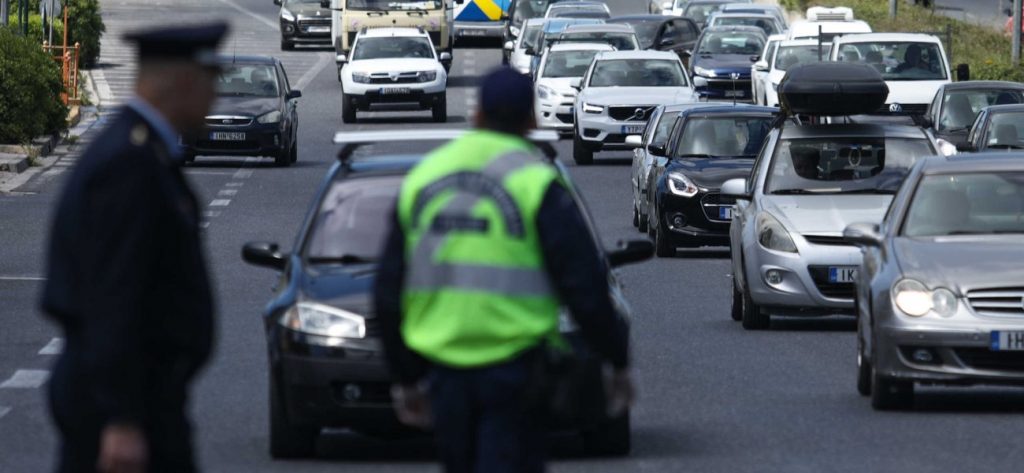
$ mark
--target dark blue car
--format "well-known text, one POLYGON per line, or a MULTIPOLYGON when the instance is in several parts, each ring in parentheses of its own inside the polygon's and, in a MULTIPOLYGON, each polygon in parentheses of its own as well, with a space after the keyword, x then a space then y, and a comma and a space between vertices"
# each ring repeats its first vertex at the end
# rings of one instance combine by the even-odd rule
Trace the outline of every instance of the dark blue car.
POLYGON ((738 26, 710 27, 703 31, 692 54, 690 61, 691 71, 697 91, 707 99, 717 99, 748 101, 752 100, 751 77, 751 67, 761 53, 767 40, 763 30, 756 27, 738 26))

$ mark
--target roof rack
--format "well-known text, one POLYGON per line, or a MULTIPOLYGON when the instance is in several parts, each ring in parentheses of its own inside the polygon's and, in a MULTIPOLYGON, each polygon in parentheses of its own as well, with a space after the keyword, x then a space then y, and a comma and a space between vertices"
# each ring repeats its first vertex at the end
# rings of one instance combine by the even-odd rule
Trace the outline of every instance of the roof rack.
MULTIPOLYGON (((350 163, 355 152, 364 146, 382 143, 411 142, 424 141, 449 141, 460 137, 471 131, 467 129, 450 129, 427 129, 407 130, 398 135, 392 131, 375 131, 337 132, 333 143, 343 145, 336 158, 343 163, 350 163)), ((554 148, 553 143, 559 140, 558 134, 551 130, 532 130, 526 138, 532 142, 541 150, 548 159, 552 160, 557 156, 557 152, 554 148)))
POLYGON ((801 64, 791 68, 781 82, 778 89, 782 114, 791 116, 800 115, 825 117, 870 114, 884 105, 890 90, 879 72, 869 65, 833 62, 801 64))
POLYGON ((806 17, 808 21, 814 21, 818 22, 829 21, 854 21, 855 19, 854 14, 852 9, 848 7, 837 7, 833 8, 821 7, 811 7, 806 12, 806 17))

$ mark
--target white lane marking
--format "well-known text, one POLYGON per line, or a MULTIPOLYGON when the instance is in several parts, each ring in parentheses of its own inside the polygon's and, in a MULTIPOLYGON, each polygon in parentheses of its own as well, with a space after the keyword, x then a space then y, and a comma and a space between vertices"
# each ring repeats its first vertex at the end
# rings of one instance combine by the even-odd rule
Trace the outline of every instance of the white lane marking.
POLYGON ((253 173, 253 171, 249 169, 241 169, 234 173, 233 179, 244 179, 250 177, 253 173))
POLYGON ((44 384, 49 379, 49 371, 45 370, 18 370, 8 379, 0 384, 0 389, 8 388, 15 389, 31 389, 38 388, 44 384))
POLYGON ((223 171, 202 171, 198 170, 186 169, 184 173, 191 175, 232 175, 235 173, 223 171))
POLYGON ((228 187, 242 187, 244 184, 244 182, 232 181, 231 182, 227 182, 225 185, 228 187))
POLYGON ((227 206, 231 203, 230 199, 215 199, 208 205, 211 207, 218 207, 227 206))
POLYGON ((228 197, 236 195, 238 191, 237 189, 223 189, 218 192, 219 197, 220 196, 226 196, 228 197))
POLYGON ((203 214, 204 217, 211 218, 217 217, 222 213, 219 211, 204 211, 203 214))
POLYGON ((260 15, 230 0, 219 0, 220 2, 233 8, 251 17, 275 30, 279 29, 279 25, 275 22, 260 15))
POLYGON ((318 58, 317 63, 303 74, 295 84, 295 90, 301 90, 307 86, 326 66, 332 62, 333 56, 329 53, 322 53, 324 52, 318 54, 318 58))
POLYGON ((55 337, 41 349, 39 350, 38 355, 58 355, 62 353, 64 345, 64 339, 57 337, 55 337))
POLYGON ((0 418, 2 418, 11 411, 11 408, 6 406, 0 406, 0 418))
POLYGON ((0 276, 0 281, 46 281, 46 277, 28 276, 0 276))
POLYGON ((199 225, 201 229, 205 229, 209 227, 210 226, 210 222, 208 221, 204 221, 199 223, 199 225))

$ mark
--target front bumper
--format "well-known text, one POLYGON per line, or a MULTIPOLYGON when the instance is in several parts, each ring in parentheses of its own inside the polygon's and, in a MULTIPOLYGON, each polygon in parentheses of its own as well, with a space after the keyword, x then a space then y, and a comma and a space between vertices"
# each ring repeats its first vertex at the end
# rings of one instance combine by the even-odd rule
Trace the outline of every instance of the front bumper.
POLYGON ((706 78, 709 86, 701 88, 697 88, 697 92, 705 98, 713 100, 732 100, 749 101, 753 100, 752 93, 751 79, 748 77, 738 79, 734 81, 730 79, 714 79, 706 78))
POLYGON ((297 22, 286 21, 282 19, 280 22, 280 30, 282 39, 293 43, 318 44, 331 44, 330 20, 325 23, 316 21, 305 21, 301 19, 297 22), (326 31, 314 32, 314 30, 326 28, 326 31))
POLYGON ((484 22, 456 21, 454 24, 454 31, 456 38, 503 38, 505 34, 505 21, 484 22))
POLYGON ((907 324, 883 324, 875 329, 873 366, 884 376, 930 384, 995 384, 1024 385, 1024 352, 1014 351, 995 351, 990 349, 990 335, 992 331, 1001 330, 1023 331, 1024 324, 974 322, 971 327, 939 327, 915 326, 907 324), (926 351, 930 356, 914 357, 926 351))
POLYGON ((661 194, 658 209, 662 227, 669 230, 666 235, 675 247, 729 246, 730 216, 722 213, 722 209, 731 209, 735 202, 714 191, 698 194, 691 198, 682 197, 668 192, 661 194))
POLYGON ((859 249, 834 240, 828 244, 811 244, 799 234, 792 234, 800 253, 788 253, 766 249, 755 241, 744 252, 747 289, 754 302, 773 313, 781 315, 808 315, 853 314, 855 291, 855 283, 829 283, 829 267, 859 267, 863 257, 859 249), (776 271, 781 274, 781 282, 773 285, 767 281, 768 271, 776 271))
POLYGON ((218 127, 208 126, 202 131, 195 134, 183 135, 181 141, 182 147, 186 154, 196 156, 209 155, 228 156, 257 156, 276 157, 284 151, 288 145, 284 131, 280 123, 270 124, 260 124, 254 121, 251 125, 240 127, 218 127), (216 132, 245 133, 245 140, 214 140, 212 135, 216 132))
POLYGON ((600 114, 594 114, 576 111, 575 116, 577 132, 584 143, 589 147, 595 150, 627 150, 633 148, 625 144, 625 138, 630 135, 640 135, 647 123, 643 121, 620 121, 608 116, 606 111, 600 114))
POLYGON ((542 129, 550 129, 562 132, 571 132, 573 128, 574 116, 574 97, 558 96, 550 99, 537 99, 535 108, 538 127, 542 129))

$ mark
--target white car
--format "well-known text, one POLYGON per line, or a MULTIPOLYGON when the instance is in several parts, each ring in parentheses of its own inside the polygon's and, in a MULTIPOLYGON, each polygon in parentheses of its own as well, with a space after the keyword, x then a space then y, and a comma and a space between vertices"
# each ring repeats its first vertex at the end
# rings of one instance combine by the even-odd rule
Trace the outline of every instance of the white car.
POLYGON ((574 13, 580 14, 580 17, 593 18, 599 17, 605 19, 610 17, 610 9, 604 2, 594 1, 562 1, 555 3, 551 3, 545 13, 544 18, 574 17, 574 13))
POLYGON ((930 103, 941 86, 952 82, 950 67, 941 40, 933 35, 902 33, 875 33, 839 37, 834 41, 830 57, 832 61, 854 62, 865 63, 875 67, 886 81, 890 91, 885 107, 888 112, 898 114, 924 115, 930 103))
POLYGON ((546 21, 543 17, 526 20, 523 25, 522 32, 515 41, 509 41, 504 44, 504 48, 509 54, 508 65, 522 74, 529 74, 530 72, 533 55, 526 52, 533 51, 537 48, 543 32, 543 27, 546 21))
POLYGON ((771 36, 785 33, 786 29, 783 25, 774 15, 767 13, 728 13, 716 12, 708 18, 705 29, 717 26, 754 26, 759 28, 764 32, 766 36, 771 36))
POLYGON ((339 73, 342 84, 342 118, 344 123, 355 123, 357 110, 368 111, 374 104, 387 103, 417 103, 421 109, 431 109, 434 121, 443 122, 447 120, 446 99, 447 75, 441 61, 452 60, 449 53, 437 53, 428 34, 420 29, 410 28, 377 28, 362 30, 356 37, 349 57, 339 56, 339 60, 344 64, 339 73))
MULTIPOLYGON (((826 43, 819 44, 818 40, 786 40, 777 44, 776 50, 766 65, 762 82, 755 89, 759 95, 755 95, 755 102, 765 106, 779 107, 778 87, 788 70, 797 65, 812 62, 827 61, 830 53, 830 44, 826 43)), ((760 61, 755 67, 761 65, 760 61)))
POLYGON ((758 61, 751 66, 751 77, 752 97, 755 104, 764 105, 759 99, 762 95, 762 88, 767 78, 774 54, 779 42, 785 40, 786 36, 782 34, 769 36, 764 48, 758 57, 758 61))
POLYGON ((822 42, 831 43, 835 37, 844 35, 869 33, 873 31, 868 23, 854 18, 852 9, 845 7, 828 8, 820 7, 812 7, 807 10, 806 20, 793 22, 789 28, 789 39, 818 39, 820 34, 822 42))
POLYGON ((744 3, 739 2, 737 3, 732 3, 722 6, 718 11, 722 13, 766 13, 772 15, 783 25, 784 29, 788 29, 789 22, 785 10, 781 7, 777 5, 744 3))
POLYGON ((535 83, 535 110, 538 127, 544 129, 553 129, 562 132, 571 132, 573 125, 573 108, 577 90, 571 86, 583 77, 596 55, 600 52, 616 50, 611 45, 600 43, 556 43, 543 54, 535 83))
POLYGON ((573 158, 577 164, 592 164, 594 153, 603 149, 631 149, 624 139, 628 136, 642 133, 650 115, 658 105, 699 102, 699 97, 695 92, 682 63, 676 53, 656 51, 616 51, 598 53, 581 81, 573 81, 580 91, 574 103, 574 129, 573 158))

